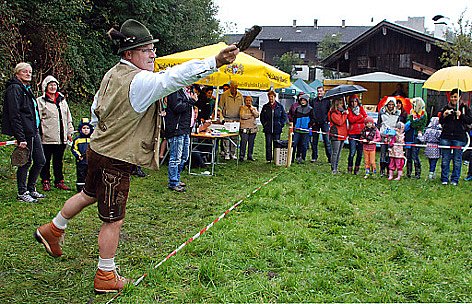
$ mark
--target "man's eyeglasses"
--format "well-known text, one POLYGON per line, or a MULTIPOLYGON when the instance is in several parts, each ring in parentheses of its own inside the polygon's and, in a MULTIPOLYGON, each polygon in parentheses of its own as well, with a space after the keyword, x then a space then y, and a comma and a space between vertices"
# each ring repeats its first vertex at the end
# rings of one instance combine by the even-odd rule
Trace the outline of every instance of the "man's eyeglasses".
POLYGON ((154 53, 156 53, 156 48, 150 48, 148 49, 136 49, 134 50, 138 50, 142 52, 147 54, 152 53, 156 54, 154 53))

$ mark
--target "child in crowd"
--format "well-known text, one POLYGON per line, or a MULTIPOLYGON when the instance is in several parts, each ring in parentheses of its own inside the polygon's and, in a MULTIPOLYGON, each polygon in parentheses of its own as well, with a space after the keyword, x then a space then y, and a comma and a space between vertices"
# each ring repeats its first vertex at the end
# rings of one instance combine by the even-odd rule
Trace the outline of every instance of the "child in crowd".
POLYGON ((429 170, 428 179, 435 179, 435 172, 437 163, 440 157, 440 150, 438 147, 440 141, 441 131, 441 126, 439 123, 439 117, 432 117, 430 122, 421 138, 419 135, 419 139, 424 142, 425 142, 426 146, 425 151, 425 155, 428 159, 429 163, 429 170))
POLYGON ((77 192, 81 192, 84 186, 87 173, 88 167, 86 156, 86 152, 90 141, 90 137, 93 131, 93 127, 90 123, 88 118, 82 118, 80 122, 78 128, 79 134, 73 141, 71 150, 76 159, 76 168, 77 180, 76 182, 77 192))
POLYGON ((313 108, 309 104, 309 95, 305 94, 299 97, 299 105, 296 109, 293 117, 294 127, 293 143, 293 147, 297 152, 293 156, 297 155, 296 163, 300 164, 305 161, 306 156, 306 152, 308 148, 310 137, 309 133, 312 126, 314 122, 314 115, 313 108))
POLYGON ((380 131, 376 128, 373 117, 367 116, 365 119, 365 126, 361 132, 360 139, 364 141, 363 148, 363 152, 365 164, 365 174, 364 178, 368 178, 371 173, 376 175, 376 146, 375 142, 379 142, 381 138, 380 131))
POLYGON ((400 180, 403 172, 403 168, 405 163, 405 158, 403 144, 404 146, 404 124, 401 122, 397 122, 395 130, 396 134, 392 137, 389 143, 389 156, 390 160, 389 167, 389 175, 388 180, 392 180, 394 175, 394 171, 397 170, 398 174, 395 180, 400 180))

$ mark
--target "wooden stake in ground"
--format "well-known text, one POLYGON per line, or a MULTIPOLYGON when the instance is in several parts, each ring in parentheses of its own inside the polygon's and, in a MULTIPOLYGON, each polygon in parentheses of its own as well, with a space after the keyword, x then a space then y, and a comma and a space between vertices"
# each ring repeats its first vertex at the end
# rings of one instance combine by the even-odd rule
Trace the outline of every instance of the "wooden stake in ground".
POLYGON ((287 155, 286 166, 287 168, 290 167, 292 158, 292 152, 293 154, 292 147, 293 128, 293 123, 291 122, 289 123, 288 140, 287 155))

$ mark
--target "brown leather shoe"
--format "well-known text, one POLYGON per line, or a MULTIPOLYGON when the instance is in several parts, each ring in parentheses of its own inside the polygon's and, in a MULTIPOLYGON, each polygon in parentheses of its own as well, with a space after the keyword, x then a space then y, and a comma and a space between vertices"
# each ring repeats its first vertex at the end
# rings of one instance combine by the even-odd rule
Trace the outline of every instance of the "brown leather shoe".
POLYGON ((62 254, 62 250, 61 246, 64 240, 64 230, 57 228, 51 221, 50 223, 43 225, 38 228, 34 234, 34 236, 38 242, 43 244, 46 250, 51 256, 56 257, 60 257, 62 254))
POLYGON ((131 280, 125 278, 119 275, 116 270, 110 271, 105 271, 98 269, 95 275, 94 282, 94 289, 96 293, 106 293, 117 292, 125 287, 125 285, 131 283, 131 280))

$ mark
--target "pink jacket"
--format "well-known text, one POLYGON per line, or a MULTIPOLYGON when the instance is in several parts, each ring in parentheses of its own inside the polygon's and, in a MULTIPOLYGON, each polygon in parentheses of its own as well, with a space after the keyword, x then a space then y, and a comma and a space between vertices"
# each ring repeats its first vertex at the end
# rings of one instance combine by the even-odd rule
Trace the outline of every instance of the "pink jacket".
MULTIPOLYGON (((375 151, 376 149, 376 145, 375 143, 371 144, 367 143, 364 143, 363 146, 363 150, 368 151, 375 151)), ((375 135, 372 141, 375 142, 380 142, 381 138, 381 136, 380 132, 376 127, 375 134, 375 135)), ((361 139, 363 139, 362 136, 361 139)))
POLYGON ((398 158, 404 158, 404 153, 403 146, 401 145, 394 145, 395 143, 399 144, 403 144, 405 143, 404 139, 404 135, 405 134, 396 132, 398 133, 394 136, 393 136, 389 144, 389 157, 398 158))

